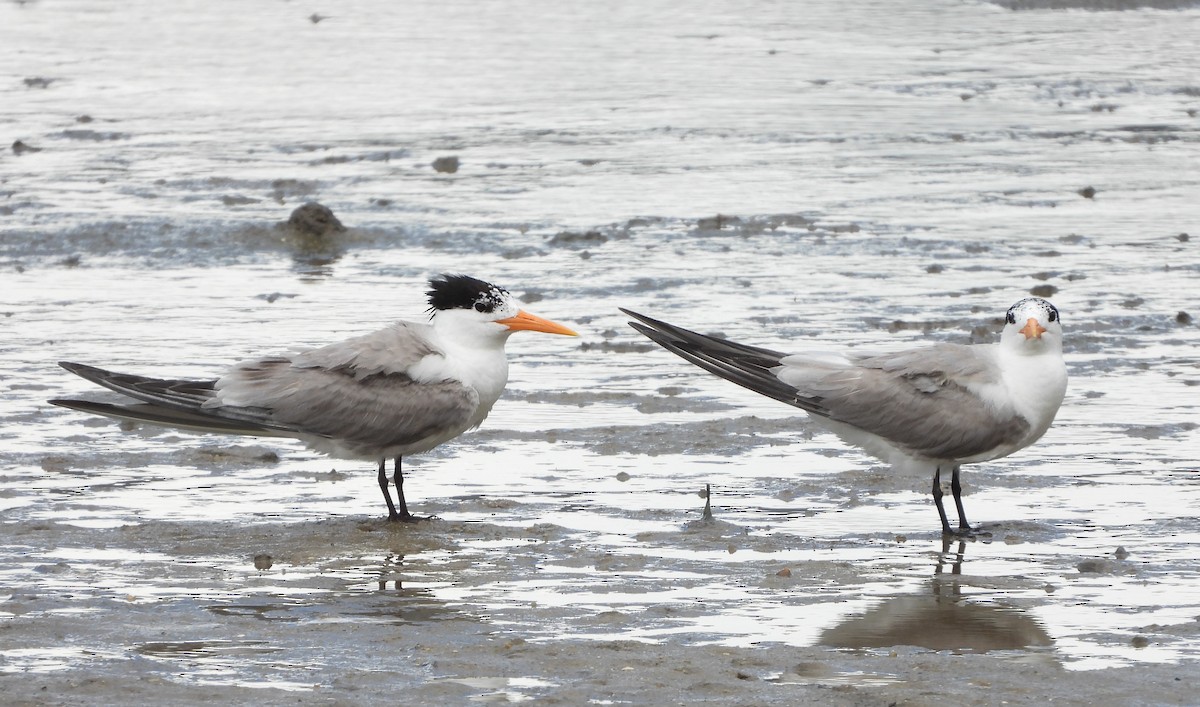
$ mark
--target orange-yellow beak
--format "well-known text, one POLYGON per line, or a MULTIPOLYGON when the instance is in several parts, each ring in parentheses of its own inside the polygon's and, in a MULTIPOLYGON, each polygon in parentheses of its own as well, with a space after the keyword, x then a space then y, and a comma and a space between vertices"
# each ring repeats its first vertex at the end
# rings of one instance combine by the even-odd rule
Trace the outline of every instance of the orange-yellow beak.
POLYGON ((1042 334, 1048 330, 1041 326, 1037 319, 1030 317, 1023 328, 1019 330, 1027 339, 1038 338, 1040 339, 1042 334))
POLYGON ((515 316, 496 321, 514 331, 525 330, 572 336, 578 336, 577 332, 557 323, 529 313, 520 309, 515 316))

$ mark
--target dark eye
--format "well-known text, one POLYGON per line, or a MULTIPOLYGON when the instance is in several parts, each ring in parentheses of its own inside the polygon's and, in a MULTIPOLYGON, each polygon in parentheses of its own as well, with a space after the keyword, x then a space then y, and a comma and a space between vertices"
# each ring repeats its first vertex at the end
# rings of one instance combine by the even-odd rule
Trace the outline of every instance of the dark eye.
POLYGON ((1014 312, 1011 309, 1007 314, 1006 319, 1007 323, 1011 324, 1015 324, 1016 320, 1014 312))
POLYGON ((1056 309, 1051 309, 1048 317, 1050 322, 1057 321, 1058 317, 1058 313, 1056 309))
POLYGON ((474 306, 475 310, 482 313, 487 311, 487 307, 485 303, 481 302, 476 302, 474 306))

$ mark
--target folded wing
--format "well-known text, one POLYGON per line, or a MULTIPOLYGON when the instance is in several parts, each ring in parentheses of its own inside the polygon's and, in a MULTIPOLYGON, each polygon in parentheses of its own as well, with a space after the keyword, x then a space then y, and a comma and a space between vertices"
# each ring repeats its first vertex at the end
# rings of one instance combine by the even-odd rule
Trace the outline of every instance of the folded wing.
POLYGON ((994 368, 979 348, 941 344, 884 356, 830 358, 792 355, 736 343, 695 332, 626 310, 621 310, 638 321, 630 324, 659 345, 708 371, 751 390, 802 409, 813 414, 875 435, 910 453, 930 459, 965 459, 990 452, 999 446, 1019 443, 1029 431, 1029 423, 1014 411, 990 404, 979 392, 999 382, 994 368))

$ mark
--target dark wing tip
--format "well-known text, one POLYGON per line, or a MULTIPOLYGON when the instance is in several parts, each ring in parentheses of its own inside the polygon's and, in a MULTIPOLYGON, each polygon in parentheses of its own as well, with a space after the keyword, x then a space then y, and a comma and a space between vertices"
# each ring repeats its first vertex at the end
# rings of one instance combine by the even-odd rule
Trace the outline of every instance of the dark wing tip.
POLYGON ((57 365, 70 372, 85 378, 93 379, 97 376, 108 375, 109 371, 85 364, 66 361, 59 361, 57 365))
POLYGON ((124 393, 126 392, 118 387, 114 387, 112 380, 119 376, 110 371, 89 365, 64 361, 60 361, 59 365, 66 370, 89 381, 108 388, 124 393))
POLYGON ((46 401, 50 404, 78 411, 95 413, 100 409, 106 407, 112 407, 102 403, 82 400, 57 398, 46 401))
POLYGON ((619 307, 618 309, 624 314, 656 329, 666 324, 665 322, 653 318, 633 311, 631 310, 619 307))

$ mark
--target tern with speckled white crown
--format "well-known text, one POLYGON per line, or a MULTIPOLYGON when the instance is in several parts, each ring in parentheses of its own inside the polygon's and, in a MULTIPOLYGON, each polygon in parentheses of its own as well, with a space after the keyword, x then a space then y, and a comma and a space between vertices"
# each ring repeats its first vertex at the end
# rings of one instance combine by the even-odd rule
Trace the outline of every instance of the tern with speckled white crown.
POLYGON ((803 409, 843 440, 897 467, 918 465, 932 471, 934 499, 945 535, 972 533, 963 508, 959 476, 961 464, 998 459, 1035 443, 1048 430, 1064 398, 1068 379, 1062 352, 1062 329, 1058 309, 1045 299, 1027 298, 1011 305, 998 343, 967 345, 940 343, 884 354, 845 353, 834 356, 783 353, 697 333, 624 309, 620 310, 637 320, 631 326, 671 352, 708 371, 761 394, 803 409), (958 515, 958 529, 951 528, 942 501, 941 472, 952 470, 951 488, 958 515))
POLYGON ((217 380, 170 380, 120 374, 81 364, 62 362, 60 366, 90 381, 140 401, 121 404, 63 399, 50 400, 55 405, 116 418, 204 432, 298 438, 312 448, 336 457, 378 461, 378 481, 389 510, 389 521, 412 521, 403 490, 402 457, 429 450, 482 424, 507 383, 508 365, 504 347, 511 333, 524 330, 575 336, 570 328, 525 312, 517 299, 501 287, 464 275, 442 275, 429 281, 430 323, 402 321, 375 332, 303 352, 250 359, 236 364, 217 380), (385 461, 395 458, 393 479, 399 501, 394 505, 389 490, 385 461))

